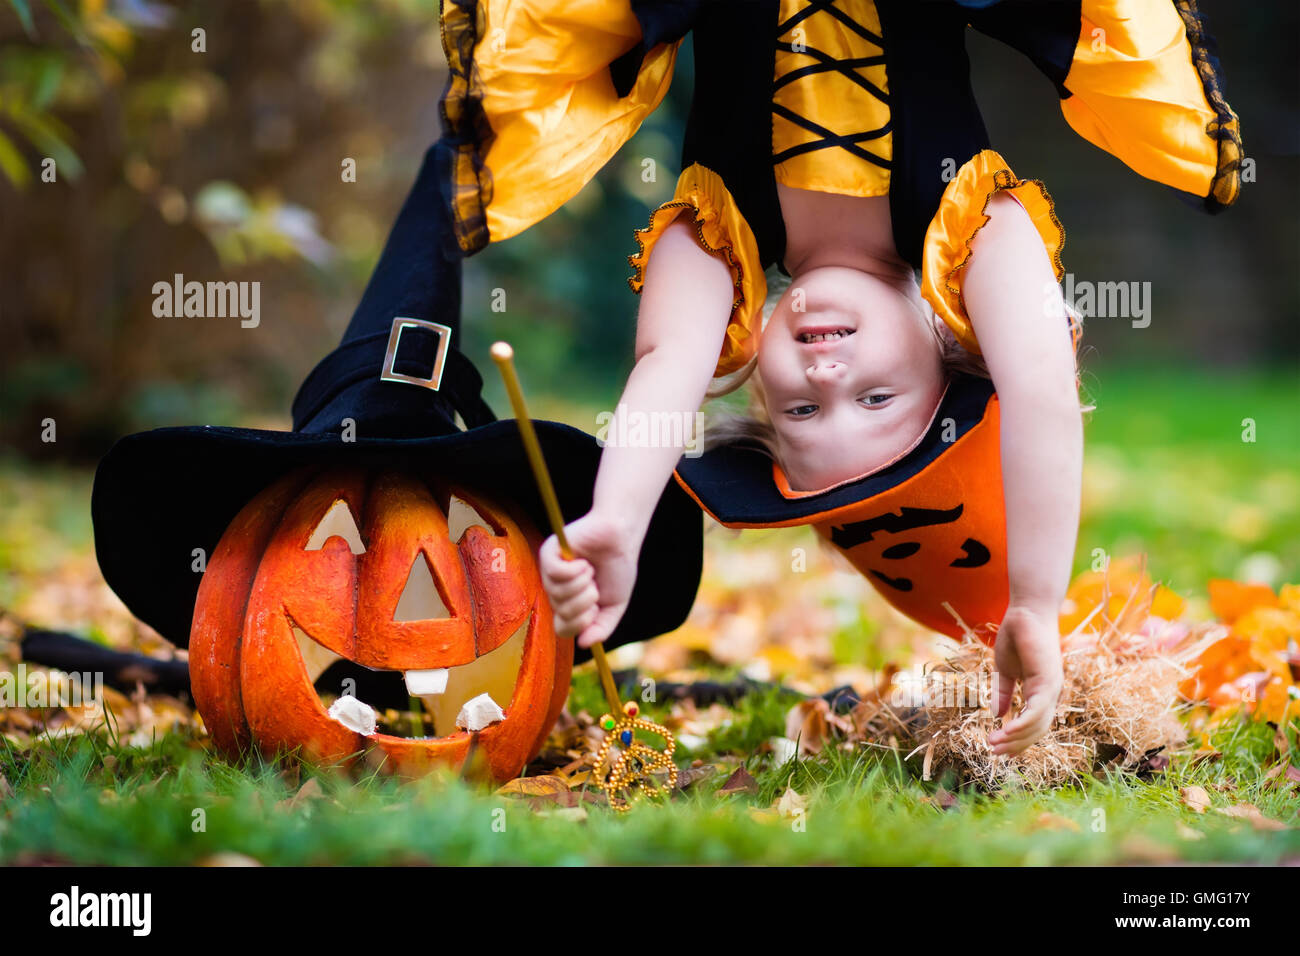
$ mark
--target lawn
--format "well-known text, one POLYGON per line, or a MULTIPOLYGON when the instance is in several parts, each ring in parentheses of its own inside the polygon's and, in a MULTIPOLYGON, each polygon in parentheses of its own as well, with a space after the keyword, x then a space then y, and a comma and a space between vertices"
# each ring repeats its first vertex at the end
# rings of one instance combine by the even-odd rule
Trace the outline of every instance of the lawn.
MULTIPOLYGON (((509 795, 447 775, 411 782, 302 766, 289 758, 228 761, 210 752, 200 725, 182 702, 154 697, 118 698, 112 726, 93 733, 49 735, 0 710, 0 861, 128 864, 263 863, 688 863, 1063 864, 1196 861, 1300 862, 1300 799, 1277 770, 1300 750, 1295 717, 1282 729, 1234 715, 1172 757, 1165 768, 1140 776, 1108 770, 1053 790, 985 793, 942 774, 922 780, 920 758, 889 747, 831 743, 817 754, 786 759, 778 742, 800 697, 849 683, 866 689, 886 662, 906 663, 930 649, 926 634, 893 613, 803 529, 737 534, 714 528, 706 537, 706 578, 693 620, 673 635, 610 655, 614 664, 662 681, 744 676, 785 686, 753 693, 729 707, 646 701, 645 715, 675 728, 686 785, 668 804, 615 815, 581 784, 558 796, 509 795), (754 781, 729 793, 717 792, 742 766, 754 781), (798 547, 809 552, 805 570, 793 570, 790 555, 798 547)), ((1146 552, 1151 575, 1188 599, 1188 618, 1208 616, 1207 583, 1211 578, 1259 578, 1275 586, 1300 580, 1300 391, 1293 375, 1238 377, 1206 372, 1133 369, 1085 382, 1097 409, 1088 425, 1084 507, 1076 569, 1086 571, 1098 558, 1146 552)), ((87 510, 89 473, 5 460, 0 465, 0 607, 14 620, 79 631, 105 643, 166 653, 158 638, 132 621, 96 576, 87 510)), ((568 711, 599 716, 604 704, 590 667, 575 672, 568 711)), ((551 773, 559 761, 542 759, 530 770, 551 773)))

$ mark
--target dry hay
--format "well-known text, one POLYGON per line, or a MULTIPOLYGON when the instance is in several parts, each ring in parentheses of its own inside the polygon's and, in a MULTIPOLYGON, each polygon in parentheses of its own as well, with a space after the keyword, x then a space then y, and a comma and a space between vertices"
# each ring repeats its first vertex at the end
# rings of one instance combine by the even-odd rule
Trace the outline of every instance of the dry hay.
MULTIPOLYGON (((923 777, 929 780, 938 769, 953 768, 961 778, 990 790, 1019 786, 1036 788, 1057 786, 1078 780, 1103 766, 1135 771, 1147 769, 1155 753, 1175 749, 1186 742, 1187 733, 1179 714, 1184 704, 1177 689, 1203 649, 1223 634, 1212 626, 1194 627, 1149 616, 1154 587, 1140 595, 1136 589, 1113 621, 1104 614, 1105 600, 1062 641, 1063 685, 1054 723, 1046 735, 1018 755, 993 755, 986 737, 1004 721, 993 716, 989 701, 995 667, 993 650, 968 630, 964 641, 952 643, 945 660, 926 666, 921 694, 895 683, 889 692, 869 695, 853 711, 854 736, 870 744, 906 749, 908 757, 923 753, 923 777)), ((1024 702, 1017 687, 1007 718, 1016 714, 1024 702)))

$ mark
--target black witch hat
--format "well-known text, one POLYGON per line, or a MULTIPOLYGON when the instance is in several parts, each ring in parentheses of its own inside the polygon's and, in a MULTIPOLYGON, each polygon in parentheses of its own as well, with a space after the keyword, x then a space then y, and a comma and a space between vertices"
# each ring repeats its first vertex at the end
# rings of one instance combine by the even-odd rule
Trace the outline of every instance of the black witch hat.
MULTIPOLYGON (((200 574, 193 570, 195 548, 210 556, 237 511, 279 476, 301 466, 349 463, 417 470, 518 506, 540 531, 549 526, 514 420, 498 420, 481 396, 482 378, 458 347, 461 294, 461 260, 447 257, 448 211, 440 198, 437 144, 430 148, 342 342, 310 372, 293 402, 291 432, 208 426, 164 428, 130 435, 117 442, 97 468, 91 503, 97 557, 105 579, 132 612, 178 646, 187 646, 200 574)), ((636 587, 623 620, 605 645, 611 647, 668 632, 685 621, 698 587, 702 560, 702 514, 692 500, 670 481, 657 508, 641 552, 636 587)), ((539 421, 534 423, 567 522, 590 509, 600 450, 594 437, 562 423, 539 421)), ((591 651, 575 647, 575 662, 588 659, 591 651)))

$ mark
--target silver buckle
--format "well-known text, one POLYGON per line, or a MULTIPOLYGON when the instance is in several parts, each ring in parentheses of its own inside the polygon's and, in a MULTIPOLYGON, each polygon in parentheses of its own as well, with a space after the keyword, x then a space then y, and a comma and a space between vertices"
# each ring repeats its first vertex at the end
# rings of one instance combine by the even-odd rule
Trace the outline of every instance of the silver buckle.
POLYGON ((449 350, 452 328, 439 323, 408 317, 395 317, 393 322, 380 376, 382 381, 410 384, 435 390, 439 389, 446 358, 449 350), (394 366, 396 360, 399 341, 403 330, 412 327, 421 327, 439 334, 439 342, 431 376, 427 379, 396 372, 394 366))

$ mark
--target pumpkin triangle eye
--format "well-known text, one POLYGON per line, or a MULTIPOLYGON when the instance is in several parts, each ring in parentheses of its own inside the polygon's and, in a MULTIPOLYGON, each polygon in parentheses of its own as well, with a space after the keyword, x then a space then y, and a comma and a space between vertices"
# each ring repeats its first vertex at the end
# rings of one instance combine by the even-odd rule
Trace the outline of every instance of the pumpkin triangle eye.
POLYGON ((305 547, 307 551, 321 550, 326 542, 333 537, 341 537, 348 545, 353 554, 363 554, 365 550, 356 522, 346 501, 338 499, 333 504, 312 533, 305 547))
POLYGON ((438 590, 422 552, 417 552, 405 585, 396 607, 393 620, 397 622, 406 622, 448 618, 452 616, 446 606, 438 590))
POLYGON ((449 503, 447 517, 449 539, 454 543, 458 543, 470 527, 481 527, 490 535, 497 534, 487 521, 469 504, 452 494, 449 503))

